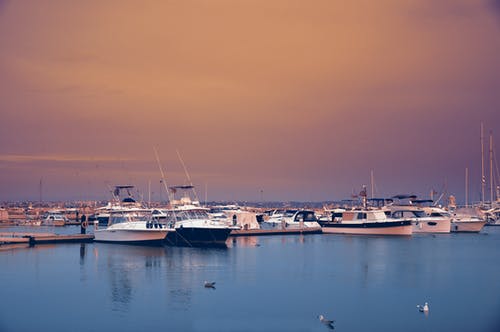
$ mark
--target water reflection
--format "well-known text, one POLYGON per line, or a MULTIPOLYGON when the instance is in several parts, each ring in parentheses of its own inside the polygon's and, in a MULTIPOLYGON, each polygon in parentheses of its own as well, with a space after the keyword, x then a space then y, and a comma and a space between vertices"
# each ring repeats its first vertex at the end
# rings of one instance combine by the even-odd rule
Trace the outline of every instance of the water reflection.
POLYGON ((112 311, 129 312, 129 305, 133 300, 135 289, 143 287, 144 282, 150 283, 155 280, 155 275, 159 278, 159 274, 153 272, 158 272, 162 265, 162 259, 165 255, 163 248, 139 246, 133 246, 110 244, 95 244, 94 252, 96 260, 105 262, 105 269, 110 285, 109 289, 112 306, 112 311))
POLYGON ((230 241, 228 241, 229 248, 230 247, 255 247, 259 245, 258 237, 254 236, 243 236, 239 237, 232 237, 230 241))

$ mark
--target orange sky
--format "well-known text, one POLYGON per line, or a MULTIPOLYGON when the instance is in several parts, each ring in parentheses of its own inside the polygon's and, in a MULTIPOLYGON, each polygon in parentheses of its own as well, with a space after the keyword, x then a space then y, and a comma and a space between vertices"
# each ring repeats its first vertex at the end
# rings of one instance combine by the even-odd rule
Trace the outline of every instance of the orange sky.
POLYGON ((131 183, 146 191, 150 179, 157 199, 160 176, 152 146, 156 146, 170 184, 186 182, 175 149, 179 150, 200 193, 207 184, 209 199, 261 200, 261 189, 265 200, 328 200, 345 198, 370 181, 370 170, 374 171, 378 197, 411 192, 425 197, 431 189, 440 190, 446 181, 449 192, 463 198, 465 166, 470 168, 471 196, 479 199, 479 125, 482 120, 499 142, 500 106, 500 0, 466 0, 294 1, 286 0, 198 1, 18 1, 0 0, 0 200, 38 199, 38 182, 43 178, 45 199, 109 198, 107 185, 131 183))

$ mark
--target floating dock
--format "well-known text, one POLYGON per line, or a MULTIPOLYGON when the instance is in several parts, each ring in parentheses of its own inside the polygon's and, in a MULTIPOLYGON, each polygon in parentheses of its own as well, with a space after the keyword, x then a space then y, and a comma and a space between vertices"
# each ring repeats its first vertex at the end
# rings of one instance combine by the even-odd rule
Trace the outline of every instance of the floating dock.
POLYGON ((302 228, 268 229, 243 229, 235 230, 231 231, 230 236, 250 236, 277 235, 300 234, 317 234, 322 233, 321 227, 302 228))
POLYGON ((33 233, 11 232, 2 232, 0 235, 0 245, 9 244, 16 244, 25 243, 30 245, 52 243, 73 243, 92 242, 95 237, 91 234, 76 234, 62 235, 51 233, 33 233))

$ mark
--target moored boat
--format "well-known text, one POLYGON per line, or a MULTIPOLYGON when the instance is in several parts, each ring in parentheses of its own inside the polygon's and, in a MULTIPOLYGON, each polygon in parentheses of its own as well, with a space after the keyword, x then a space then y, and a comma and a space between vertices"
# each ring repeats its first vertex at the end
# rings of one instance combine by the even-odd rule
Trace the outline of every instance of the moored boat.
POLYGON ((233 229, 239 229, 239 227, 232 227, 225 220, 211 219, 208 214, 209 209, 198 206, 183 206, 172 209, 156 209, 152 212, 155 219, 162 225, 166 227, 171 227, 176 231, 168 233, 165 239, 165 244, 169 245, 184 246, 225 246, 227 238, 233 229))
POLYGON ((407 219, 400 219, 388 218, 383 210, 374 210, 358 209, 360 210, 339 211, 341 210, 332 211, 331 220, 327 221, 321 220, 319 222, 322 228, 323 233, 346 234, 371 235, 412 235, 412 229, 411 220, 407 219))
POLYGON ((41 221, 43 225, 52 226, 65 226, 67 219, 64 214, 60 211, 54 210, 50 211, 49 211, 43 215, 41 221))
POLYGON ((309 229, 313 228, 322 229, 315 214, 313 210, 286 209, 282 210, 277 209, 270 214, 269 218, 265 218, 260 224, 260 229, 309 229))
POLYGON ((427 212, 422 208, 414 206, 392 206, 390 214, 392 218, 402 218, 411 220, 413 233, 449 233, 451 228, 451 216, 447 215, 445 211, 434 209, 428 210, 427 212))
POLYGON ((173 228, 166 227, 160 223, 158 223, 156 219, 152 218, 149 210, 131 209, 111 211, 107 228, 99 228, 94 231, 94 240, 100 242, 106 242, 130 244, 157 245, 161 245, 167 234, 174 231, 173 228))
POLYGON ((461 208, 463 209, 458 209, 454 211, 451 215, 452 216, 451 223, 451 232, 476 232, 474 233, 480 232, 487 223, 485 219, 476 214, 476 211, 473 209, 465 209, 461 208))

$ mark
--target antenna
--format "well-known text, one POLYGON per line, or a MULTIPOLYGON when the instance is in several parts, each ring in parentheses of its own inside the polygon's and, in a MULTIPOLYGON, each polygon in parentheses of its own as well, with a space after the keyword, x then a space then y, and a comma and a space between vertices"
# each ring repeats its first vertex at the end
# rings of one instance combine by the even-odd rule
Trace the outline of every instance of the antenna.
POLYGON ((164 176, 163 170, 161 166, 160 160, 158 154, 158 153, 155 147, 153 147, 153 151, 154 150, 160 172, 161 173, 162 181, 161 181, 164 185, 169 201, 172 202, 173 198, 171 195, 167 185, 167 183, 164 176))
POLYGON ((188 172, 184 162, 178 150, 176 149, 177 154, 180 161, 182 165, 186 176, 193 192, 193 193, 195 200, 199 202, 199 200, 194 186, 188 172))

